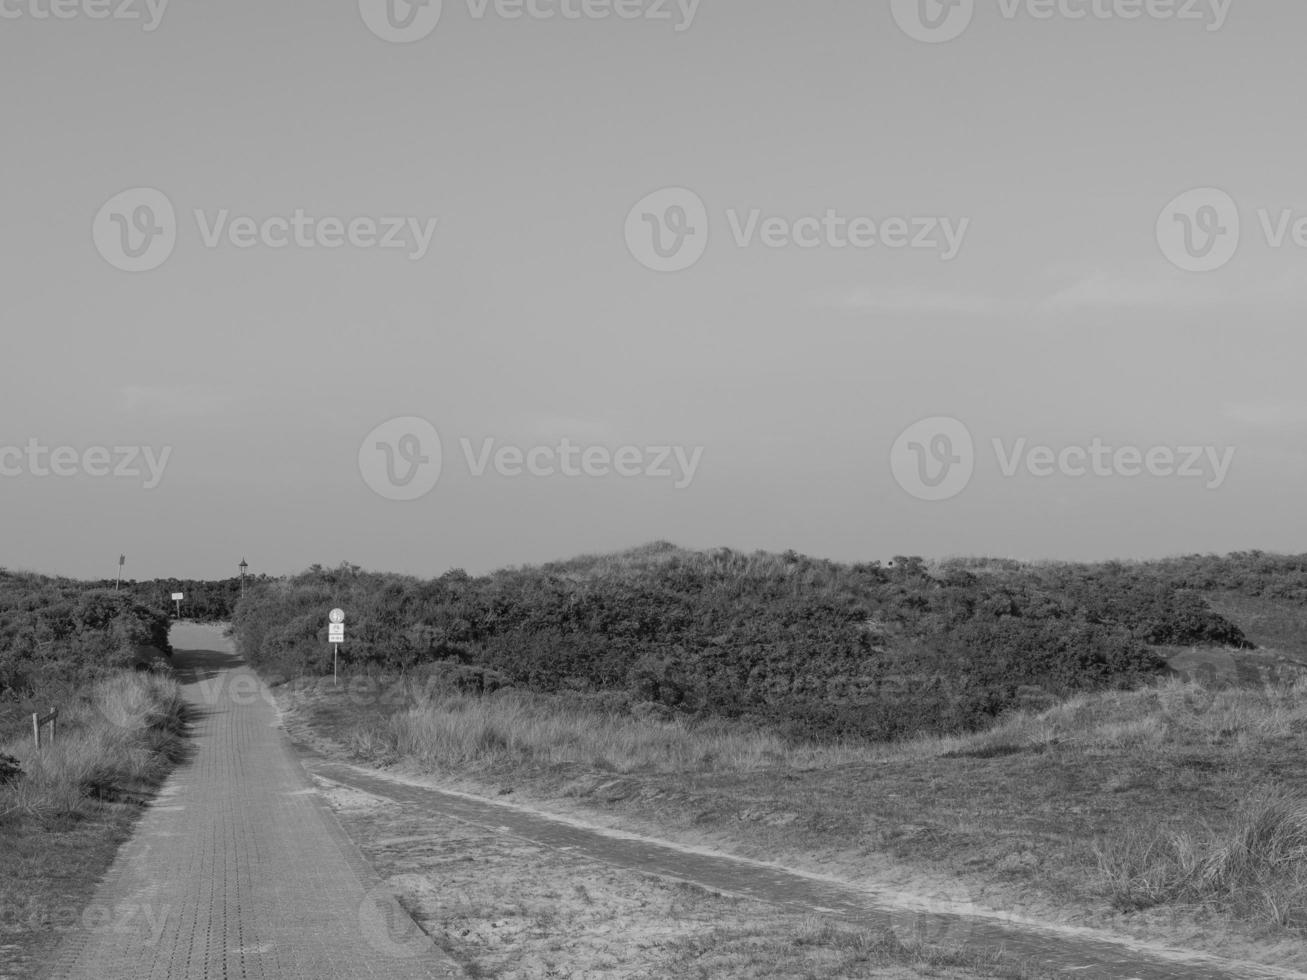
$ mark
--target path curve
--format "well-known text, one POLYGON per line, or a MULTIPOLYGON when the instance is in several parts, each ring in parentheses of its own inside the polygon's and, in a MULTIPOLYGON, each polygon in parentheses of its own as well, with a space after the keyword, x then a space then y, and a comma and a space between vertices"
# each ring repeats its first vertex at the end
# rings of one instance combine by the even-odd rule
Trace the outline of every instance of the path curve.
POLYGON ((904 904, 901 897, 778 866, 599 827, 525 807, 440 788, 419 780, 328 759, 300 745, 306 769, 318 779, 418 808, 427 817, 452 819, 530 841, 614 866, 695 883, 709 889, 898 933, 909 922, 915 934, 949 945, 1004 951, 1035 965, 1092 980, 1286 980, 1305 976, 1295 971, 1154 947, 1096 930, 1063 927, 996 915, 931 910, 904 904))
POLYGON ((283 732, 270 694, 216 629, 181 624, 173 629, 174 664, 193 713, 193 757, 175 770, 144 814, 93 897, 81 929, 65 938, 45 976, 55 980, 133 980, 209 978, 277 980, 384 977, 400 979, 462 976, 456 964, 431 944, 373 874, 307 779, 283 732))

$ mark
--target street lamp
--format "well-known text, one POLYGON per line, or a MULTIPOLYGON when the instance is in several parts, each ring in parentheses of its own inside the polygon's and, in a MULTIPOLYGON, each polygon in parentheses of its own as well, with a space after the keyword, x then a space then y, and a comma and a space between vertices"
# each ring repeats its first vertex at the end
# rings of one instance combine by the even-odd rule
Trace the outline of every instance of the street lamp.
POLYGON ((245 592, 245 577, 248 565, 243 557, 239 565, 241 585, 241 595, 244 596, 245 592))

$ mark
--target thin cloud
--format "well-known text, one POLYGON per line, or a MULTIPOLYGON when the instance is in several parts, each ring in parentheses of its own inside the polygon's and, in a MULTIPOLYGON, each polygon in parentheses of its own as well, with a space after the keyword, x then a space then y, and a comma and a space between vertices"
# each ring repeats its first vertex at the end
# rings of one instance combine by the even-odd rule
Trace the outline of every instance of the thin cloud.
POLYGON ((906 314, 986 315, 999 311, 999 305, 990 297, 981 294, 929 289, 924 286, 863 286, 827 293, 816 297, 816 305, 822 308, 852 312, 906 314))
POLYGON ((1229 298, 1212 285, 1192 279, 1173 278, 1141 280, 1095 272, 1052 294, 1038 304, 1038 309, 1047 312, 1069 312, 1100 309, 1121 310, 1183 310, 1205 307, 1229 298))
POLYGON ((1059 313, 1094 310, 1184 311, 1217 307, 1239 307, 1265 310, 1292 309, 1307 306, 1307 277, 1289 268, 1274 276, 1261 275, 1255 278, 1230 269, 1210 274, 1177 274, 1145 279, 1095 271, 1078 279, 1070 285, 1048 296, 1037 305, 1037 311, 1059 313))

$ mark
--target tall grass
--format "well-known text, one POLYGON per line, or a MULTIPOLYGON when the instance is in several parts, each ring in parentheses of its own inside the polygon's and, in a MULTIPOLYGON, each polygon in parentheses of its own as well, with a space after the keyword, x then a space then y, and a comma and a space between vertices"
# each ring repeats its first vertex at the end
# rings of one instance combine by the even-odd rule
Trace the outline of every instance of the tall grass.
POLYGON ((0 752, 18 758, 23 775, 0 787, 0 825, 25 818, 48 819, 76 816, 90 801, 125 797, 148 789, 181 757, 185 724, 184 703, 177 683, 169 678, 143 673, 126 673, 96 682, 59 707, 58 740, 37 750, 29 736, 0 745, 0 752))
POLYGON ((1286 738, 1307 729, 1307 677, 1287 684, 1268 684, 1258 688, 1209 688, 1198 682, 1171 678, 1157 685, 1137 690, 1078 694, 1044 711, 1018 710, 1009 713, 988 729, 959 736, 923 736, 874 750, 879 759, 901 761, 941 755, 978 756, 1001 754, 1001 750, 1038 751, 1056 745, 1072 751, 1121 753, 1159 751, 1182 745, 1190 749, 1205 747, 1223 753, 1249 751, 1266 740, 1286 738))
POLYGON ((856 746, 790 744, 776 735, 720 721, 661 720, 570 702, 566 698, 506 690, 489 696, 442 692, 395 715, 358 726, 353 732, 353 748, 367 756, 405 756, 436 768, 487 768, 503 764, 555 765, 572 763, 612 772, 748 772, 767 768, 840 765, 860 757, 856 746))
POLYGON ((1164 904, 1210 907, 1284 927, 1307 928, 1307 800, 1275 787, 1246 802, 1225 831, 1201 833, 1172 828, 1140 828, 1097 844, 1096 855, 1113 906, 1129 912, 1164 904))
MULTIPOLYGON (((1202 684, 1175 679, 1145 690, 1078 696, 1044 712, 1015 712, 987 731, 962 737, 920 739, 891 749, 897 758, 933 756, 982 757, 1058 747, 1064 765, 1143 771, 1172 759, 1229 766, 1268 752, 1288 753, 1307 728, 1307 680, 1254 688, 1205 689, 1202 684)), ((1093 844, 1102 891, 1116 909, 1136 911, 1163 905, 1216 910, 1275 926, 1307 931, 1307 799, 1280 782, 1261 785, 1226 813, 1203 813, 1178 805, 1171 820, 1125 824, 1093 844)))

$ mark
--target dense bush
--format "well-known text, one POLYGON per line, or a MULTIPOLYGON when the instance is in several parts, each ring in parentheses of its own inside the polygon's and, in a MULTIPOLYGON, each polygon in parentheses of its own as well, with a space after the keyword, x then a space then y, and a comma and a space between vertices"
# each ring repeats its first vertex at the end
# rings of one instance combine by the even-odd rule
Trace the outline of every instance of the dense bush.
POLYGON ((233 619, 240 649, 252 662, 288 675, 331 672, 325 613, 336 604, 348 610, 347 641, 341 653, 346 670, 406 672, 436 660, 490 670, 519 686, 543 692, 623 692, 630 702, 677 712, 758 720, 795 736, 897 738, 925 730, 950 732, 974 729, 1036 695, 1062 697, 1075 691, 1138 685, 1165 666, 1154 644, 1246 644, 1238 628, 1208 609, 1201 596, 1131 566, 1029 566, 1003 562, 959 562, 930 566, 917 558, 850 566, 788 554, 744 554, 725 549, 696 553, 658 544, 613 556, 589 557, 473 578, 458 570, 432 580, 316 566, 302 575, 254 588, 233 619))
POLYGON ((1234 553, 1223 557, 1212 555, 1193 555, 1151 563, 1148 567, 1153 574, 1177 587, 1206 591, 1226 591, 1248 596, 1287 601, 1297 605, 1307 605, 1307 555, 1275 555, 1256 550, 1234 553))
POLYGON ((142 649, 150 647, 169 654, 168 618, 164 612, 140 604, 129 593, 88 587, 81 582, 0 571, 0 701, 26 697, 44 687, 73 685, 112 669, 136 666, 142 649))
MULTIPOLYGON (((242 584, 239 576, 222 580, 202 580, 169 578, 139 581, 127 579, 121 583, 121 590, 132 596, 143 605, 171 612, 176 611, 171 595, 183 592, 184 598, 181 604, 181 618, 201 622, 230 622, 236 605, 241 596, 242 584)), ((92 587, 113 589, 116 583, 113 579, 92 583, 92 587)), ((246 587, 256 583, 269 581, 266 576, 251 577, 246 580, 246 587)))

